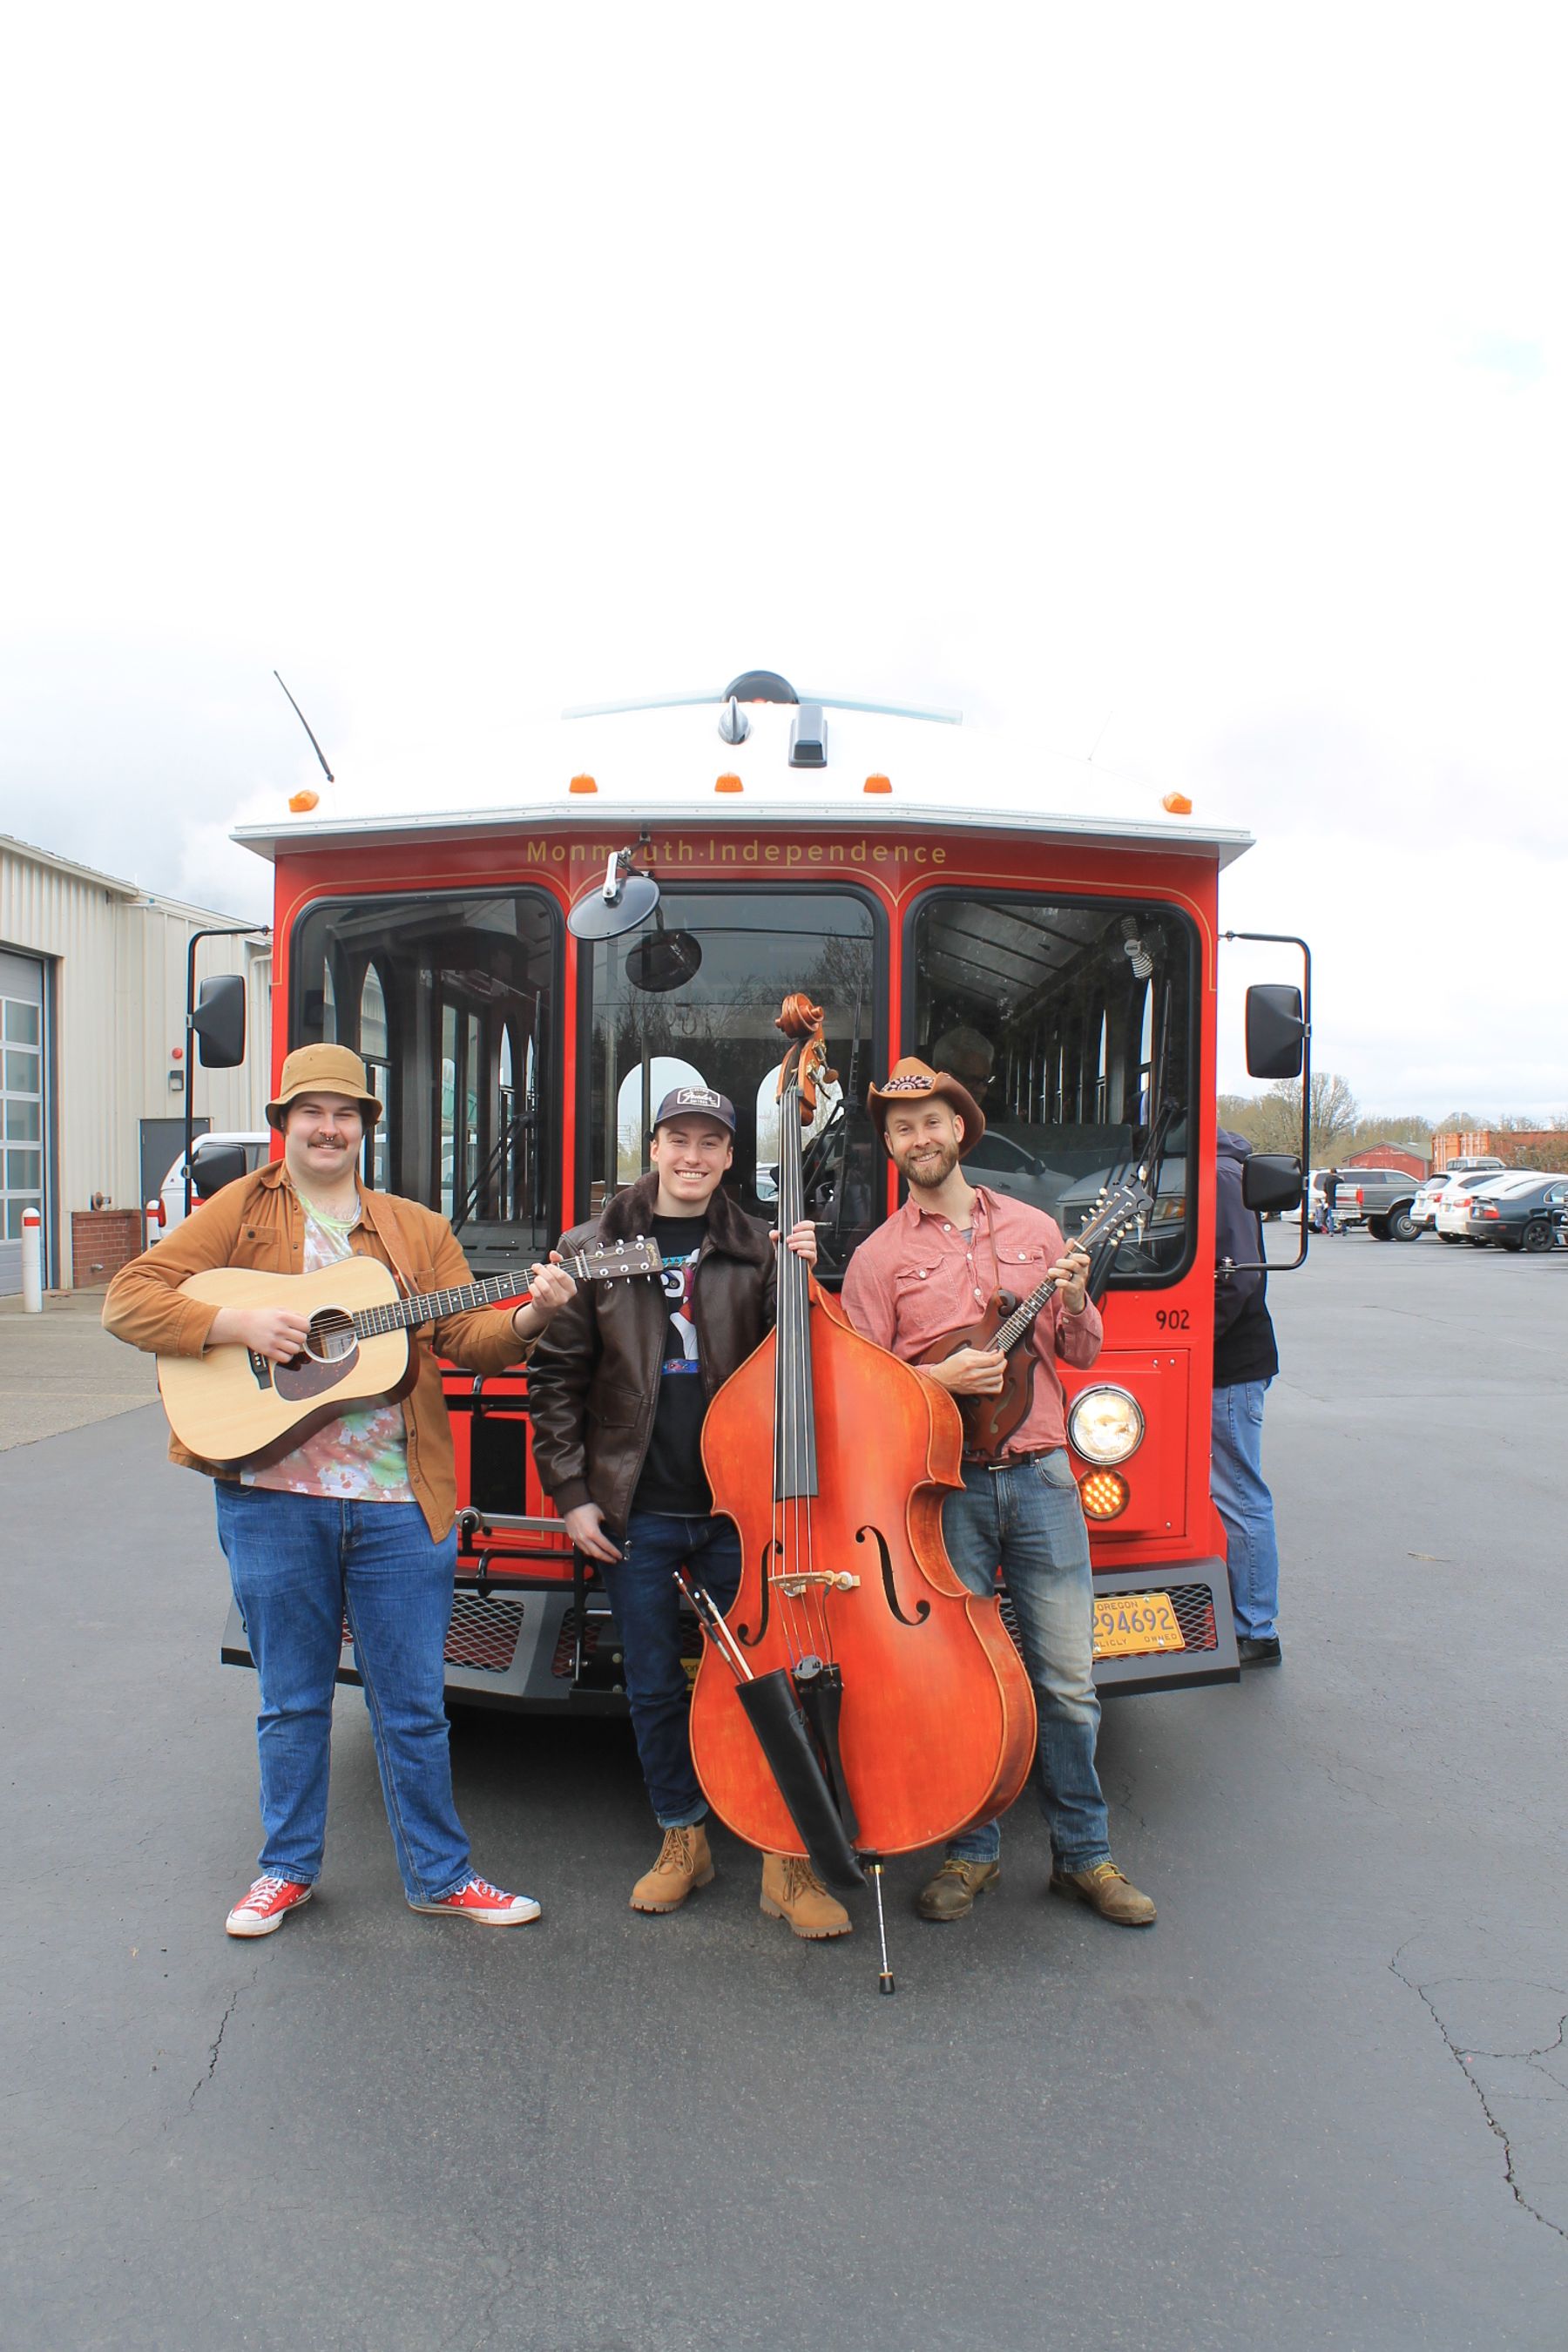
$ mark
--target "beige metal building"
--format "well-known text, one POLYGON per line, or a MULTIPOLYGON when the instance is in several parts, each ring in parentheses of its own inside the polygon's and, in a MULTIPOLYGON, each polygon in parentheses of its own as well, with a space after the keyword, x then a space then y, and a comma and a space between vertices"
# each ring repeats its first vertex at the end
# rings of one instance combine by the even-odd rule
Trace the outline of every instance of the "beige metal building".
POLYGON ((186 1083, 194 1083, 197 1131, 261 1129, 269 1068, 270 942, 263 936, 210 939, 197 946, 197 977, 238 972, 247 979, 247 1046, 245 1066, 233 1072, 194 1068, 184 1029, 187 951, 193 931, 240 924, 244 919, 191 907, 0 835, 0 1296, 19 1290, 22 1217, 28 1205, 42 1211, 46 1286, 70 1286, 70 1213, 98 1206, 135 1208, 156 1188, 181 1149, 186 1083))

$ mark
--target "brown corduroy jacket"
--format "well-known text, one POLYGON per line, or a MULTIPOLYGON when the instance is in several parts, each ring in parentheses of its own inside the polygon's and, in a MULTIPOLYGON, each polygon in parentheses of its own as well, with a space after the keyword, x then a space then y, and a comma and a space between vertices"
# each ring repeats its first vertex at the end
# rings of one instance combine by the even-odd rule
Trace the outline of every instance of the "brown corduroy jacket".
MULTIPOLYGON (((116 1274, 106 1295, 101 1321, 112 1335, 150 1352, 193 1357, 202 1355, 216 1308, 179 1296, 179 1285, 196 1272, 225 1265, 296 1275, 303 1270, 304 1212, 280 1160, 226 1187, 160 1243, 116 1274)), ((402 1402, 410 1484, 436 1541, 443 1540, 455 1521, 457 1496, 452 1441, 437 1354, 478 1372, 499 1370, 524 1360, 531 1349, 514 1335, 509 1307, 473 1308, 409 1335, 417 1355, 417 1381, 402 1402)), ((417 1293, 466 1286, 474 1277, 447 1220, 409 1199, 364 1190, 361 1219, 350 1237, 351 1248, 392 1267, 402 1286, 417 1293)), ((170 1459, 216 1478, 232 1475, 171 1440, 170 1459)))

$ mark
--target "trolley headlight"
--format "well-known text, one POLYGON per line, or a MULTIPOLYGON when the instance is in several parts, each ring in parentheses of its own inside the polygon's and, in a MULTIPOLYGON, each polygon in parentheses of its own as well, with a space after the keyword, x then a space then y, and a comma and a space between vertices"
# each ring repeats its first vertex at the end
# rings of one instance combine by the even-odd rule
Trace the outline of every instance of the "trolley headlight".
POLYGON ((1145 1428, 1143 1414, 1134 1397, 1121 1388, 1100 1384, 1081 1391, 1074 1401, 1068 1417, 1067 1433, 1070 1444, 1083 1460, 1103 1467, 1126 1461, 1142 1444, 1145 1428))

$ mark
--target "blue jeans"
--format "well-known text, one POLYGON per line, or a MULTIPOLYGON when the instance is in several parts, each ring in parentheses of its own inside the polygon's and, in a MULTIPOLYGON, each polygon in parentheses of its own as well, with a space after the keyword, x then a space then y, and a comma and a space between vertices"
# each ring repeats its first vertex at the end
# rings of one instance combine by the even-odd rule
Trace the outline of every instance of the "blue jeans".
POLYGON ((681 1655, 681 1601, 673 1575, 684 1565, 693 1584, 706 1587, 721 1611, 728 1612, 738 1590, 742 1567, 738 1537, 728 1518, 633 1512, 619 1543, 622 1559, 600 1569, 620 1637, 630 1714, 645 1781, 658 1823, 666 1829, 694 1824, 709 1811, 691 1764, 689 1732, 689 1684, 681 1655))
POLYGON ((465 1884, 470 1874, 469 1845, 455 1810, 444 1699, 444 1648, 452 1609, 456 1533, 437 1545, 416 1505, 333 1500, 219 1482, 216 1488, 218 1533, 258 1673, 261 1699, 258 1727, 263 1843, 259 1868, 299 1883, 314 1884, 321 1869, 327 1815, 331 1719, 345 1616, 352 1632, 400 1875, 409 1901, 435 1901, 465 1884))
POLYGON ((1213 1394, 1211 1492, 1226 1529, 1227 1568, 1237 1633, 1243 1638, 1276 1638, 1279 1590, 1279 1559, 1272 1496, 1261 1473, 1261 1448, 1265 1396, 1269 1381, 1260 1381, 1216 1388, 1213 1394))
MULTIPOLYGON (((1035 1690, 1038 1717, 1037 1780, 1056 1868, 1066 1875, 1091 1868, 1110 1856, 1107 1811, 1094 1763, 1100 1708, 1092 1676, 1092 1573, 1086 1527, 1068 1454, 1062 1449, 998 1472, 965 1465, 963 1491, 947 1496, 942 1517, 944 1546, 955 1570, 974 1592, 991 1595, 999 1566, 1014 1607, 1026 1664, 1035 1690)), ((950 1856, 993 1863, 1000 1856, 1000 1824, 993 1821, 950 1842, 950 1856)))

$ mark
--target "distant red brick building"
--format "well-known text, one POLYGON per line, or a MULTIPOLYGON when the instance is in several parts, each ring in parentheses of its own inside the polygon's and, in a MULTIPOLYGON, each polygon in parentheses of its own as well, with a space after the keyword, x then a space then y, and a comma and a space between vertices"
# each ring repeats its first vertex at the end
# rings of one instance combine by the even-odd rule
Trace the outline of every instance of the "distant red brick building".
POLYGON ((1360 1151, 1336 1163, 1342 1168, 1352 1167, 1394 1169, 1420 1181, 1429 1173, 1429 1162, 1401 1146, 1380 1144, 1360 1151))

